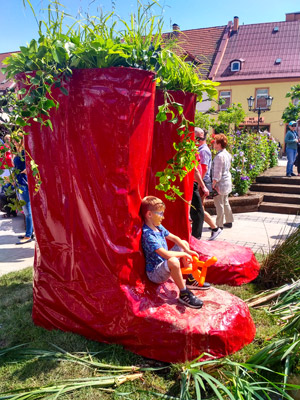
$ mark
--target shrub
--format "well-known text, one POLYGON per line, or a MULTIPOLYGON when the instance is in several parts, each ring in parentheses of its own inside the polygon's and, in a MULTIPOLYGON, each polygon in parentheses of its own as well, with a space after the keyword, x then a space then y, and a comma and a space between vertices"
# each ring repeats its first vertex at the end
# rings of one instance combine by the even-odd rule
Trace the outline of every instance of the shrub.
MULTIPOLYGON (((240 125, 244 119, 246 114, 240 104, 233 104, 226 110, 220 111, 215 119, 209 113, 207 114, 196 111, 195 124, 207 130, 211 127, 218 133, 223 133, 227 135, 228 139, 228 150, 233 156, 231 169, 233 185, 233 195, 244 195, 249 189, 252 183, 255 181, 256 177, 268 168, 273 167, 278 164, 278 144, 269 132, 258 133, 246 130, 240 130, 233 128, 240 125)), ((212 138, 208 138, 209 143, 212 138)))
POLYGON ((291 228, 287 234, 287 238, 283 242, 276 246, 274 250, 269 253, 262 264, 260 274, 258 278, 263 285, 268 288, 288 283, 293 279, 299 279, 300 261, 300 226, 296 228, 291 228))
MULTIPOLYGON (((190 128, 194 123, 184 117, 182 106, 174 102, 167 90, 180 90, 196 94, 200 102, 205 91, 209 98, 217 97, 218 83, 200 79, 194 66, 187 63, 170 48, 170 44, 164 42, 161 31, 163 22, 160 17, 152 16, 151 8, 159 4, 154 0, 145 6, 138 2, 137 15, 131 15, 129 23, 120 19, 121 29, 117 28, 116 21, 111 22, 115 12, 97 17, 86 17, 73 23, 71 27, 66 26, 65 19, 70 16, 63 11, 63 5, 57 0, 48 0, 48 20, 39 22, 29 0, 22 1, 29 4, 38 23, 38 40, 32 39, 29 45, 20 47, 20 51, 3 60, 5 67, 3 71, 8 79, 15 79, 23 87, 1 111, 1 98, 0 102, 0 111, 8 113, 10 121, 5 125, 8 130, 15 129, 11 132, 13 140, 14 132, 23 131, 24 127, 31 125, 32 120, 39 122, 43 126, 48 126, 53 130, 49 110, 54 107, 58 108, 59 104, 52 95, 52 88, 59 88, 64 94, 69 95, 65 84, 71 77, 74 69, 85 68, 130 67, 155 72, 156 86, 165 91, 165 101, 158 111, 157 122, 168 121, 179 126, 178 133, 182 139, 176 149, 176 153, 164 171, 160 172, 160 183, 157 188, 167 193, 166 198, 173 199, 182 192, 173 183, 178 175, 181 181, 186 174, 194 168, 196 162, 196 147, 191 139, 190 128), (172 108, 177 111, 176 116, 172 108)), ((34 176, 38 176, 35 162, 31 163, 34 176)), ((42 180, 39 180, 36 189, 40 186, 42 180)))
POLYGON ((232 154, 232 171, 231 169, 233 184, 233 194, 244 195, 248 190, 258 175, 268 168, 273 167, 278 164, 278 153, 277 149, 278 145, 276 141, 272 137, 269 132, 260 133, 240 131, 238 129, 237 131, 228 135, 229 141, 228 151, 232 154))

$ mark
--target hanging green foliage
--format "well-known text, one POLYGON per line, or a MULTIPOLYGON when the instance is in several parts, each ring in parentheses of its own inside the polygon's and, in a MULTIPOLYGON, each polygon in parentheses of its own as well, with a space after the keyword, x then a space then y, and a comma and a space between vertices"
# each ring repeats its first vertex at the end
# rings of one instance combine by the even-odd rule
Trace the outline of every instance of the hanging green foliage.
MULTIPOLYGON (((114 12, 96 17, 87 17, 77 21, 65 12, 63 6, 57 0, 49 1, 47 9, 48 21, 38 21, 34 10, 29 0, 23 0, 24 5, 29 5, 37 21, 38 27, 38 40, 33 40, 26 46, 21 46, 19 53, 13 54, 2 62, 6 66, 3 71, 8 79, 15 79, 22 88, 18 91, 18 95, 11 99, 9 109, 10 118, 9 129, 13 126, 22 131, 34 121, 53 130, 49 112, 53 108, 60 107, 57 101, 52 95, 53 88, 59 88, 63 94, 68 95, 66 84, 71 78, 73 69, 85 68, 132 67, 156 72, 157 86, 164 90, 181 90, 187 92, 195 93, 201 102, 204 91, 210 98, 218 96, 215 87, 219 84, 200 79, 195 68, 187 63, 172 51, 164 41, 162 33, 162 19, 152 15, 151 9, 159 4, 154 0, 145 6, 138 2, 138 11, 136 15, 131 15, 130 23, 120 19, 119 23, 124 28, 117 30, 114 12), (66 28, 65 18, 71 18, 72 24, 66 28)), ((169 174, 169 166, 160 175, 159 189, 174 192, 167 198, 172 198, 180 193, 172 185, 173 178, 178 175, 181 180, 185 175, 185 170, 191 170, 195 165, 195 153, 189 136, 183 135, 180 143, 174 146, 176 153, 174 157, 176 165, 169 174), (182 158, 183 153, 190 154, 182 158)), ((165 118, 171 107, 176 108, 176 104, 169 102, 170 97, 166 96, 166 103, 157 116, 157 122, 165 118)), ((181 118, 183 123, 190 126, 181 112, 176 118, 181 118)))

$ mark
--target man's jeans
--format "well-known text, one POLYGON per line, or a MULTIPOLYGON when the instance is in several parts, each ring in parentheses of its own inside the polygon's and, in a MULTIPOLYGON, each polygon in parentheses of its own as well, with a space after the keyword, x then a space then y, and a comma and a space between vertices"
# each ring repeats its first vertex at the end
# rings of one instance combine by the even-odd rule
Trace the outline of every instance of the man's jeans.
POLYGON ((22 192, 23 193, 18 192, 20 200, 22 200, 26 202, 26 203, 22 208, 25 216, 26 230, 25 236, 27 237, 31 237, 33 233, 33 226, 31 209, 29 193, 28 186, 26 185, 21 185, 23 186, 19 186, 19 188, 22 192))
POLYGON ((293 171, 293 167, 296 157, 297 151, 296 149, 286 148, 287 162, 286 175, 291 175, 293 171))

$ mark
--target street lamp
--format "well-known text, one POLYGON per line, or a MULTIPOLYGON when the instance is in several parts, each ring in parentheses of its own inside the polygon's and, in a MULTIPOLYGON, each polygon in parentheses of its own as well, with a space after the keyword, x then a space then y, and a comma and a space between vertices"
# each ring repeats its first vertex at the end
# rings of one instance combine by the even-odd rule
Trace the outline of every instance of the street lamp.
POLYGON ((262 108, 260 107, 253 109, 254 102, 255 100, 252 95, 251 97, 247 98, 248 103, 248 107, 249 111, 252 111, 257 113, 258 115, 258 121, 257 130, 259 134, 259 124, 261 112, 262 113, 266 111, 269 111, 271 107, 273 99, 273 97, 271 96, 266 97, 266 103, 267 107, 262 108))

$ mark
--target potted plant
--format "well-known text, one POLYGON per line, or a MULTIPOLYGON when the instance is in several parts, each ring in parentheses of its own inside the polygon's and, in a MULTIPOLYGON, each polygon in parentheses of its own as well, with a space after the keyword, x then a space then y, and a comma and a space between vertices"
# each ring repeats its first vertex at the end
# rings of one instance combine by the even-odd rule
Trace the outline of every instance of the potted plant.
MULTIPOLYGON (((223 292, 221 308, 213 311, 217 318, 211 320, 212 337, 208 337, 194 309, 184 314, 177 306, 172 283, 167 284, 167 302, 158 292, 162 290, 144 279, 144 259, 140 246, 141 225, 139 215, 140 200, 146 193, 153 137, 156 76, 163 89, 185 89, 175 85, 187 74, 175 75, 173 88, 168 83, 167 76, 172 77, 172 68, 168 71, 170 63, 162 58, 167 49, 161 49, 162 42, 159 21, 156 28, 154 17, 148 18, 149 7, 139 9, 137 25, 133 19, 130 27, 126 22, 124 32, 115 32, 114 24, 108 29, 108 16, 80 22, 80 30, 73 26, 63 33, 63 16, 56 1, 48 6, 49 24, 39 23, 39 38, 8 59, 6 71, 9 79, 17 74, 19 92, 12 113, 12 120, 27 133, 27 152, 38 167, 43 181, 38 193, 32 199, 37 248, 34 266, 34 297, 33 318, 35 323, 49 329, 57 328, 77 332, 96 340, 120 343, 139 354, 167 361, 182 361, 196 357, 209 347, 212 355, 219 357, 238 349, 253 339, 255 328, 246 305, 234 296, 223 292), (233 309, 240 310, 232 317, 230 339, 220 328, 220 322, 227 318, 226 312, 233 309), (242 336, 239 329, 241 325, 249 327, 242 336)), ((182 106, 164 95, 164 103, 159 106, 158 121, 164 121, 171 115, 171 125, 183 120, 187 129, 179 150, 193 149, 188 119, 183 116, 182 106), (178 111, 177 117, 172 108, 178 111)), ((214 91, 214 84, 202 83, 194 72, 187 81, 189 87, 214 91)), ((177 166, 174 171, 182 177, 195 165, 191 156, 184 172, 177 166)), ((202 317, 209 321, 210 309, 206 310, 202 317)), ((33 195, 34 182, 31 177, 30 186, 33 195)), ((209 296, 217 297, 214 288, 209 296)))

